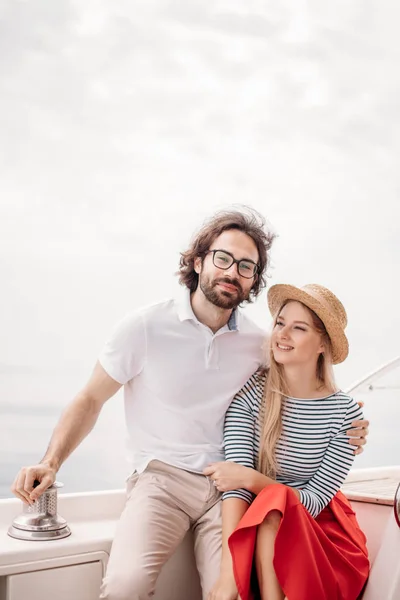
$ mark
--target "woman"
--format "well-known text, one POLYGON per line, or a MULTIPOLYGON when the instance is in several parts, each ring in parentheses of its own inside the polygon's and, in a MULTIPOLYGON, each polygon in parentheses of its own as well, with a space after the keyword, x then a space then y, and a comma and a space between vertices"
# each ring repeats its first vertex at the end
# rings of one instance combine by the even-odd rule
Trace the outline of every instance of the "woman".
POLYGON ((265 600, 356 600, 368 578, 369 564, 365 540, 349 503, 339 489, 353 463, 354 455, 346 433, 354 419, 362 418, 361 409, 352 398, 337 389, 333 376, 332 365, 344 361, 348 353, 348 343, 344 332, 347 322, 346 312, 340 301, 326 288, 313 284, 300 289, 290 285, 274 285, 268 293, 269 308, 274 318, 274 327, 270 342, 270 366, 267 371, 255 373, 234 399, 226 416, 225 429, 225 449, 227 462, 213 464, 205 470, 219 490, 223 492, 223 552, 220 577, 210 595, 210 600, 250 600, 254 590, 265 600))

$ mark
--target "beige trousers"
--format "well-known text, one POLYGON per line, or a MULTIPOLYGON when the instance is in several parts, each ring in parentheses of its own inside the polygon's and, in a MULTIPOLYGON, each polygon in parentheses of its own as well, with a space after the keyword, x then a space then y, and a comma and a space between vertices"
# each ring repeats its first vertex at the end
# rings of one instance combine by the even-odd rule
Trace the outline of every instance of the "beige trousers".
POLYGON ((204 600, 218 577, 221 557, 221 495, 215 488, 207 477, 180 469, 155 460, 140 475, 134 474, 128 481, 127 502, 118 524, 111 552, 106 575, 103 581, 100 598, 111 600, 148 600, 153 596, 157 578, 162 567, 183 539, 187 531, 191 528, 194 535, 194 549, 196 565, 199 572, 204 600))

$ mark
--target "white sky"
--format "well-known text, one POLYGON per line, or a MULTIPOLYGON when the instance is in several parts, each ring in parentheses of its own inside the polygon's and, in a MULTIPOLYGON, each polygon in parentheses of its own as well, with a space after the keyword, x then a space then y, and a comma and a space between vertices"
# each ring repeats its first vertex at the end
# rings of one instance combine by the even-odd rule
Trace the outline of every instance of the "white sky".
MULTIPOLYGON (((56 369, 90 368, 116 320, 132 308, 176 294, 179 251, 185 248, 194 230, 215 210, 236 203, 250 204, 265 215, 279 235, 272 254, 271 282, 301 284, 316 282, 331 287, 344 302, 349 318, 350 358, 337 371, 346 385, 399 353, 400 315, 398 310, 400 241, 399 173, 400 137, 399 4, 394 0, 339 0, 330 4, 314 0, 144 1, 118 0, 88 1, 3 0, 0 6, 0 224, 1 330, 0 363, 56 369)), ((264 295, 250 311, 259 323, 269 325, 264 295)))

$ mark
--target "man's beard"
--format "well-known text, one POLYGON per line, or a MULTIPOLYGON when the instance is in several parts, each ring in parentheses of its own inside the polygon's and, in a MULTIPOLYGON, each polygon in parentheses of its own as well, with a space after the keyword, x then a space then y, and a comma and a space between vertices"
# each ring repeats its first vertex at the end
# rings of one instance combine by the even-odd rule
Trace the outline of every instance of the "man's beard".
POLYGON ((200 274, 199 281, 200 288, 208 301, 218 307, 225 309, 234 309, 244 301, 248 299, 250 292, 246 294, 244 293, 239 281, 236 279, 230 279, 226 277, 221 277, 211 281, 210 278, 200 274), (225 283, 236 286, 236 291, 230 292, 222 289, 217 286, 218 283, 225 283))

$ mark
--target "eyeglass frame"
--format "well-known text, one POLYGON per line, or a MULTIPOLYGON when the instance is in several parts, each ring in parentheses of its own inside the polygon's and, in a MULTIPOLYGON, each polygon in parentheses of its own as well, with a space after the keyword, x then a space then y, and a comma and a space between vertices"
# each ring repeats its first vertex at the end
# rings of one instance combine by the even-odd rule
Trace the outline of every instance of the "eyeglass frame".
POLYGON ((206 255, 212 252, 213 256, 212 258, 214 266, 222 270, 227 270, 231 268, 233 264, 237 265, 236 269, 239 276, 248 279, 252 279, 259 273, 260 269, 260 265, 250 259, 235 259, 233 255, 229 252, 223 249, 215 249, 211 250, 207 250, 206 255), (216 265, 214 261, 216 252, 222 252, 227 255, 231 257, 232 261, 230 265, 225 268, 220 266, 216 265), (255 267, 255 271, 251 277, 243 276, 239 271, 240 263, 243 262, 252 263, 255 267))

